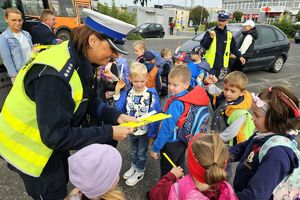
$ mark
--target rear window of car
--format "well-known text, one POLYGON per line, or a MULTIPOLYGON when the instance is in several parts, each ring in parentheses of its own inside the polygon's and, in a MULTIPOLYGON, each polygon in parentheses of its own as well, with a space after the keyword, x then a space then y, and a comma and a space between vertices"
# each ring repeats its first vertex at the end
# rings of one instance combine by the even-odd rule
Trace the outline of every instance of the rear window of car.
POLYGON ((278 37, 279 41, 282 41, 286 39, 286 37, 280 30, 276 29, 275 30, 275 31, 278 37))
POLYGON ((261 27, 261 34, 262 38, 261 40, 263 44, 269 44, 275 42, 276 42, 277 38, 276 40, 276 36, 275 33, 272 28, 268 27, 261 27))

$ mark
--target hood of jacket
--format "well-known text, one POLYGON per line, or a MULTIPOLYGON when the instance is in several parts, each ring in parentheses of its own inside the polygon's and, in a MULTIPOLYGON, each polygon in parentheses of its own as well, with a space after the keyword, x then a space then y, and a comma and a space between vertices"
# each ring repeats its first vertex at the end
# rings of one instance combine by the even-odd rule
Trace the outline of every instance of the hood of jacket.
POLYGON ((195 86, 194 88, 185 95, 182 96, 177 99, 179 99, 184 102, 185 102, 196 105, 201 106, 208 106, 209 102, 209 98, 206 92, 203 88, 199 86, 195 86))

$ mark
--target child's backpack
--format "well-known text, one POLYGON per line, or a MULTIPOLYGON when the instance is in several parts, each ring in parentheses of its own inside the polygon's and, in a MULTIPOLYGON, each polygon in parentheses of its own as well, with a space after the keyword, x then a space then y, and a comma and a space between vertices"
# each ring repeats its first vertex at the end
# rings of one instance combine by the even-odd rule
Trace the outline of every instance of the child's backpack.
MULTIPOLYGON (((283 179, 279 184, 273 191, 273 197, 275 200, 288 199, 300 199, 300 166, 297 167, 299 168, 295 168, 293 172, 283 179)), ((297 148, 297 142, 293 140, 294 141, 292 141, 286 137, 277 135, 270 138, 265 142, 261 148, 258 157, 259 155, 259 162, 262 162, 261 161, 266 154, 269 149, 276 146, 283 146, 291 148, 294 151, 300 162, 300 152, 297 148)))
POLYGON ((165 111, 167 110, 171 102, 176 99, 182 101, 184 105, 184 110, 182 114, 179 118, 176 124, 176 130, 174 130, 174 139, 177 139, 187 144, 192 137, 198 134, 203 132, 207 132, 208 124, 210 115, 208 106, 209 104, 209 99, 205 90, 201 86, 197 86, 190 91, 190 92, 183 96, 179 97, 173 96, 169 98, 166 104, 165 111))

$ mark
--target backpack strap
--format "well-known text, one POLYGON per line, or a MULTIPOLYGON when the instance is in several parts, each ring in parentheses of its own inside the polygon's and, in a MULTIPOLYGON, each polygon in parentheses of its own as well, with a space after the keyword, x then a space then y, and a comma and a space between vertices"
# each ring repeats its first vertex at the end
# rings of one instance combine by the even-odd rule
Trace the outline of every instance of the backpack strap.
POLYGON ((262 146, 259 152, 259 156, 258 154, 259 160, 259 164, 263 158, 267 153, 270 148, 278 146, 284 146, 290 148, 294 151, 298 158, 299 156, 299 152, 296 147, 297 147, 297 143, 293 140, 292 142, 289 138, 283 136, 277 135, 275 135, 268 139, 262 146))

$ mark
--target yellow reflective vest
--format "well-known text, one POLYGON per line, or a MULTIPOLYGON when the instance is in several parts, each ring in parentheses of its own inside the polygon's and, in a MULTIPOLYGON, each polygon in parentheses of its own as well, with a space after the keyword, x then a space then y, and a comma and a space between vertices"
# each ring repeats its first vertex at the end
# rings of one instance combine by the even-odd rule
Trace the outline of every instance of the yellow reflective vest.
MULTIPOLYGON (((209 48, 206 52, 205 57, 207 61, 210 65, 210 68, 213 68, 214 65, 217 48, 217 37, 215 36, 209 48)), ((225 51, 223 57, 223 67, 227 68, 229 64, 230 52, 230 47, 232 39, 232 33, 229 31, 227 31, 227 39, 225 51)))
POLYGON ((37 123, 36 108, 35 102, 28 97, 25 91, 24 79, 28 71, 36 64, 46 65, 54 68, 59 72, 67 67, 67 71, 64 75, 65 77, 70 76, 68 79, 72 91, 72 95, 75 105, 74 114, 77 109, 83 97, 83 88, 79 76, 72 63, 68 61, 70 57, 70 53, 68 49, 68 42, 65 42, 40 53, 28 64, 19 71, 11 91, 7 97, 0 114, 0 155, 12 165, 24 173, 34 177, 39 177, 48 161, 53 151, 54 150, 48 148, 41 140, 41 138, 37 123))

